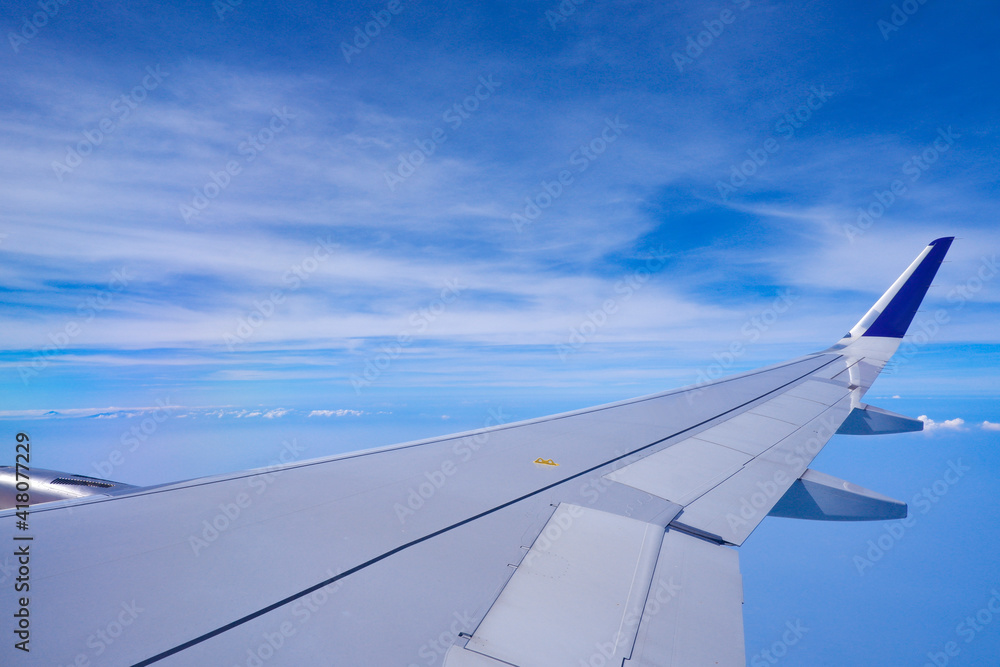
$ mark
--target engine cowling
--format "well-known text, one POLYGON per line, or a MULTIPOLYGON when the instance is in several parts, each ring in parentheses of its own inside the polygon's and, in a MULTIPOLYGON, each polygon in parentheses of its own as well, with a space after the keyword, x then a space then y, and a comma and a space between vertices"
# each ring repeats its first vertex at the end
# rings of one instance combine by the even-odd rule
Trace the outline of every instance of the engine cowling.
MULTIPOLYGON (((35 506, 42 503, 92 496, 105 496, 116 495, 133 490, 139 487, 109 480, 48 470, 31 468, 27 473, 28 479, 21 478, 22 482, 27 481, 30 506, 35 506)), ((0 511, 16 507, 18 493, 16 471, 14 466, 0 466, 0 511)))

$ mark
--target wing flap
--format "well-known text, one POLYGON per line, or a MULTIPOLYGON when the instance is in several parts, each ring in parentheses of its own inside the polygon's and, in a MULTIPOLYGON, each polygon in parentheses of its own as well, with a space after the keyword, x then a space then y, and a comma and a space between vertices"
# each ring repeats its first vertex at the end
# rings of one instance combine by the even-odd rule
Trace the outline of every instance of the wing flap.
POLYGON ((826 409, 826 406, 807 399, 787 394, 784 394, 755 407, 749 412, 781 420, 791 423, 797 426, 801 426, 817 416, 826 409))
POLYGON ((452 651, 444 665, 479 664, 468 653, 474 653, 518 667, 553 667, 559 665, 589 664, 593 657, 599 655, 612 662, 619 662, 631 652, 637 626, 635 621, 641 616, 664 532, 662 527, 606 512, 563 503, 557 509, 519 566, 462 651, 452 651))
MULTIPOLYGON (((700 433, 698 437, 745 453, 751 458, 758 455, 782 438, 794 432, 798 426, 787 421, 754 413, 750 411, 723 422, 700 433)), ((769 401, 760 405, 767 406, 769 401)))
POLYGON ((743 591, 737 551, 731 548, 714 544, 675 530, 670 530, 665 534, 631 658, 623 663, 624 667, 690 667, 700 665, 727 667, 742 667, 744 663, 744 642, 742 613, 743 591))
POLYGON ((681 441, 634 464, 623 467, 605 476, 609 480, 619 482, 681 505, 685 505, 741 469, 753 457, 742 452, 698 438, 692 437, 681 441))
POLYGON ((832 405, 842 399, 849 390, 841 382, 810 379, 791 388, 785 394, 789 396, 797 397, 815 402, 827 407, 832 405))
POLYGON ((741 544, 805 471, 808 465, 851 412, 852 390, 839 381, 807 379, 729 419, 656 453, 606 475, 606 479, 622 483, 686 507, 673 524, 722 542, 741 544))
POLYGON ((461 647, 457 645, 452 645, 449 649, 444 658, 443 667, 510 667, 510 663, 504 663, 484 655, 461 647))
MULTIPOLYGON (((827 399, 839 395, 839 400, 804 426, 778 442, 747 464, 738 472, 688 505, 674 521, 675 525, 691 528, 698 532, 717 537, 727 543, 741 545, 756 527, 806 470, 809 464, 839 427, 851 410, 851 394, 846 388, 824 385, 839 391, 827 394, 827 399)), ((821 385, 824 383, 808 382, 803 384, 821 385)), ((806 388, 807 392, 816 388, 806 388)))

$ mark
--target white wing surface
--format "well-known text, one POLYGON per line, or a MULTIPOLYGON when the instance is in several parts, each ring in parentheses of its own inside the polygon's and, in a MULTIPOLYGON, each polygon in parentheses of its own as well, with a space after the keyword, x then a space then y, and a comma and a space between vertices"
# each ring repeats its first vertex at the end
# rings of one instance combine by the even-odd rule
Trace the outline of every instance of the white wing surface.
POLYGON ((0 512, 0 541, 30 546, 30 590, 0 590, 5 630, 0 656, 3 665, 293 665, 523 667, 744 665, 742 588, 737 549, 768 513, 813 519, 860 520, 905 516, 905 505, 807 468, 834 433, 870 434, 914 430, 920 423, 863 404, 862 398, 899 343, 952 241, 949 237, 932 242, 857 326, 828 350, 712 383, 485 430, 286 466, 43 504, 30 509, 30 531, 18 531, 16 508, 0 512), (28 653, 15 648, 22 595, 30 612, 28 653))

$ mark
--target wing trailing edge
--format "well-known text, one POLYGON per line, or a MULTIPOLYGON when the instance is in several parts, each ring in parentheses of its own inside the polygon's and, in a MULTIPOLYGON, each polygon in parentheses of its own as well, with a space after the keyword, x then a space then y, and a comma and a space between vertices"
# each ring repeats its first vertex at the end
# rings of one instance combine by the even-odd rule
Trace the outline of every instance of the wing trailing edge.
POLYGON ((450 647, 444 658, 444 667, 550 667, 554 665, 622 665, 626 667, 689 667, 693 665, 722 665, 734 667, 744 664, 742 577, 736 551, 672 528, 579 506, 560 504, 475 632, 450 647))

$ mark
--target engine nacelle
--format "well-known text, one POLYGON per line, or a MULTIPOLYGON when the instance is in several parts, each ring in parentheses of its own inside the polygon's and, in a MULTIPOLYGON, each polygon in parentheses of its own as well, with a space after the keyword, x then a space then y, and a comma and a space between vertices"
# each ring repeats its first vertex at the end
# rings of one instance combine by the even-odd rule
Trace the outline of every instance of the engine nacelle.
MULTIPOLYGON (((30 504, 33 507, 41 503, 91 496, 105 496, 116 495, 140 488, 135 486, 93 477, 32 468, 26 473, 30 479, 25 480, 22 474, 22 483, 27 481, 30 504)), ((18 491, 15 466, 0 466, 0 511, 16 507, 18 491)))

